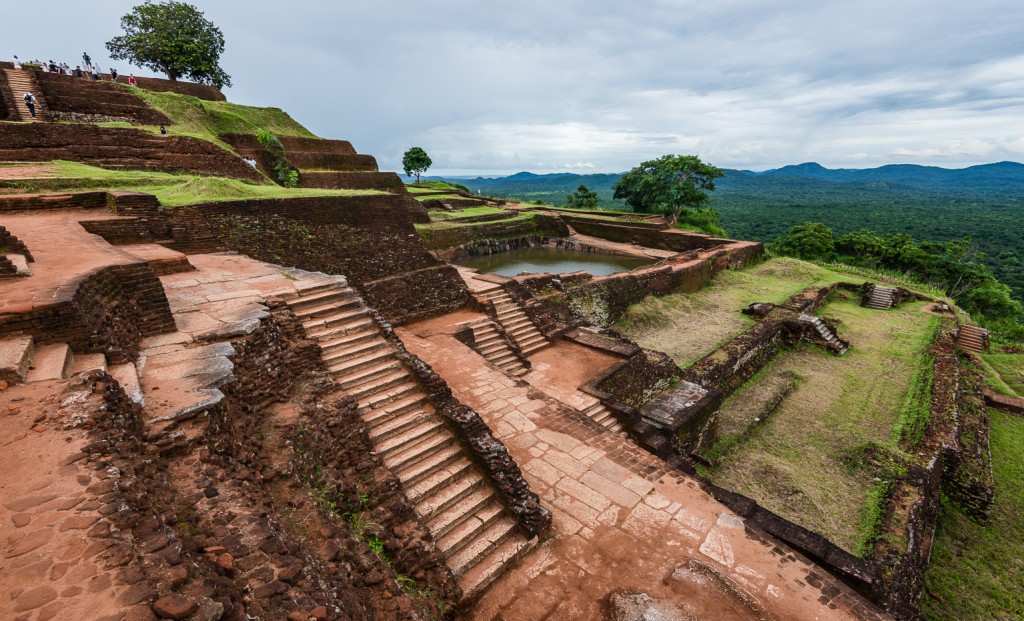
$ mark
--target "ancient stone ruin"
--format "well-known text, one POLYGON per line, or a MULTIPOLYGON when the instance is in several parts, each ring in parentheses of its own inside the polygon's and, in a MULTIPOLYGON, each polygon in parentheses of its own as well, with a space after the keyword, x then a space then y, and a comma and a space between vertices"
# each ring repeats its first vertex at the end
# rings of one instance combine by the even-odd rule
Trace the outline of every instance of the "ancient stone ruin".
MULTIPOLYGON (((0 618, 16 620, 77 619, 856 619, 915 618, 940 490, 956 495, 983 517, 993 501, 984 410, 976 379, 957 362, 956 337, 984 344, 947 316, 934 346, 934 422, 923 434, 921 455, 897 490, 872 562, 854 556, 823 537, 699 476, 700 450, 714 441, 721 402, 786 348, 805 341, 841 357, 859 344, 843 340, 841 325, 816 313, 839 286, 880 312, 911 298, 911 292, 862 284, 811 288, 780 304, 754 304, 752 325, 684 370, 663 352, 641 347, 607 327, 631 305, 654 295, 697 291, 723 272, 761 261, 762 245, 674 230, 661 220, 560 212, 456 195, 417 197, 348 142, 291 135, 279 138, 302 188, 324 194, 203 200, 170 206, 151 193, 62 178, 52 162, 65 160, 117 170, 172 172, 270 184, 271 156, 252 133, 223 134, 216 143, 189 136, 154 136, 151 125, 174 122, 123 85, 27 72, 40 92, 41 122, 27 123, 11 88, 14 69, 2 67, 0 118, 0 415, 5 447, 0 456, 0 618), (540 246, 647 258, 649 265, 600 277, 586 272, 497 276, 452 263, 460 257, 540 246), (507 211, 439 225, 431 215, 483 204, 507 211), (102 126, 113 119, 136 127, 102 126)), ((139 79, 139 87, 222 101, 223 96, 194 85, 139 79)))

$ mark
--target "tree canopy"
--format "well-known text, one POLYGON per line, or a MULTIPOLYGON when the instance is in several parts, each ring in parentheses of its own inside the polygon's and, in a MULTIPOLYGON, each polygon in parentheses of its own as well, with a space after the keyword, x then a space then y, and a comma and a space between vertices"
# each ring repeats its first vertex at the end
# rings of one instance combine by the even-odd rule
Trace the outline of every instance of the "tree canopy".
POLYGON ((414 146, 407 150, 403 156, 402 164, 406 175, 411 176, 415 175, 417 184, 419 183, 421 174, 425 172, 432 165, 432 161, 425 151, 421 147, 414 146))
POLYGON ((669 154, 657 159, 644 162, 623 175, 614 188, 614 199, 624 199, 636 212, 661 213, 668 215, 672 224, 676 223, 687 208, 699 207, 709 200, 707 192, 715 190, 714 179, 724 176, 724 171, 701 161, 698 156, 669 154))
POLYGON ((591 191, 585 184, 580 184, 574 193, 566 196, 566 200, 568 208, 581 209, 596 209, 598 206, 598 196, 597 192, 591 191))
POLYGON ((112 58, 127 61, 135 65, 162 72, 172 81, 183 78, 220 88, 231 85, 230 77, 219 65, 220 56, 224 50, 224 38, 222 32, 195 7, 183 2, 168 1, 156 3, 148 2, 136 6, 120 19, 124 34, 107 41, 106 46, 112 58))

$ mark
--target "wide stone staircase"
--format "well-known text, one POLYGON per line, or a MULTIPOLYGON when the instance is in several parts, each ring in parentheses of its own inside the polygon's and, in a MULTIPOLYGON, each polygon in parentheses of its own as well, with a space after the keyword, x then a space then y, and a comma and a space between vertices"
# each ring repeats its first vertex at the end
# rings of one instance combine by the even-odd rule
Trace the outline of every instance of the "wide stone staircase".
POLYGON ((404 366, 355 291, 341 282, 306 291, 302 296, 288 300, 288 304, 304 326, 307 336, 320 344, 322 355, 336 386, 355 399, 377 455, 398 478, 419 516, 423 519, 468 600, 474 597, 533 545, 519 531, 516 521, 509 516, 489 483, 470 460, 430 403, 415 378, 404 366))
POLYGON ((882 310, 886 310, 892 307, 894 293, 896 289, 879 285, 875 285, 868 295, 864 305, 868 308, 882 310))
POLYGON ((989 335, 988 330, 972 325, 962 325, 959 330, 957 340, 957 346, 962 349, 979 353, 989 349, 989 335))
POLYGON ((497 319, 511 339, 516 343, 523 355, 527 356, 551 344, 543 335, 521 307, 502 288, 496 288, 479 294, 481 299, 486 303, 493 304, 497 319))
POLYGON ((18 115, 18 121, 33 122, 41 121, 45 107, 40 90, 31 72, 26 70, 3 69, 7 83, 11 90, 18 115), (23 94, 30 91, 36 98, 36 117, 33 117, 24 101, 23 94))
POLYGON ((471 322, 469 326, 473 332, 475 349, 479 353, 487 360, 511 375, 518 376, 525 375, 529 370, 523 360, 513 349, 502 334, 500 334, 495 323, 489 319, 483 319, 471 322))
POLYGON ((104 370, 114 377, 130 397, 138 403, 142 400, 138 375, 135 365, 131 362, 109 366, 105 355, 101 353, 75 355, 67 343, 36 344, 31 336, 14 336, 0 339, 0 380, 10 384, 29 383, 54 380, 66 380, 74 374, 94 370, 104 370))
POLYGON ((822 339, 827 343, 829 347, 839 355, 844 355, 848 350, 848 345, 838 337, 834 330, 830 327, 818 317, 804 314, 800 316, 799 320, 812 326, 822 339))

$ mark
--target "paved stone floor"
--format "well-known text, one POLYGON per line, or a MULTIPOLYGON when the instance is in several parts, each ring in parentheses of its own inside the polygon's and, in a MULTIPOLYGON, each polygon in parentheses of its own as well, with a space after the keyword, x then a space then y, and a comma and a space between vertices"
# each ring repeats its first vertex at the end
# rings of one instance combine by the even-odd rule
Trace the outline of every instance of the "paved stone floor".
MULTIPOLYGON (((442 317, 397 330, 410 352, 428 362, 450 385, 456 396, 483 416, 520 465, 529 483, 554 515, 554 535, 493 586, 472 611, 471 618, 481 620, 602 619, 608 595, 616 591, 637 590, 681 604, 701 619, 767 618, 788 619, 871 619, 877 614, 856 595, 803 558, 746 528, 744 522, 698 487, 694 480, 668 467, 624 437, 608 431, 537 387, 544 387, 543 374, 558 374, 551 361, 534 372, 533 385, 509 377, 451 336, 442 317), (694 567, 708 567, 721 579, 710 582, 690 570, 694 567)), ((564 397, 564 386, 555 386, 550 392, 564 397)))

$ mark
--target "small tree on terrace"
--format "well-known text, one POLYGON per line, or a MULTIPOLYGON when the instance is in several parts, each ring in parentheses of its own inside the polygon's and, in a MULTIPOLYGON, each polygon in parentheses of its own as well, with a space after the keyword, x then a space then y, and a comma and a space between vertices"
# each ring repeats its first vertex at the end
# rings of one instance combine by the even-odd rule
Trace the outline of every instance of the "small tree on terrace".
POLYGON ((105 44, 113 59, 125 60, 136 65, 165 73, 170 81, 175 81, 181 77, 220 88, 231 85, 230 77, 219 65, 219 58, 225 49, 223 33, 195 7, 186 3, 170 1, 157 3, 147 2, 134 8, 120 19, 124 34, 113 38, 105 44))
POLYGON ((675 224, 687 208, 701 206, 710 199, 706 192, 715 190, 714 180, 724 175, 724 171, 703 162, 696 156, 678 156, 669 154, 658 159, 644 162, 623 175, 614 188, 614 199, 624 199, 636 212, 663 213, 670 217, 671 224, 675 224))
POLYGON ((420 176, 432 165, 432 161, 425 151, 419 147, 412 147, 405 152, 402 162, 404 170, 407 176, 416 176, 416 183, 420 183, 420 176))
POLYGON ((567 207, 577 209, 595 209, 598 205, 598 194, 590 189, 585 185, 581 184, 574 193, 566 196, 567 207))

